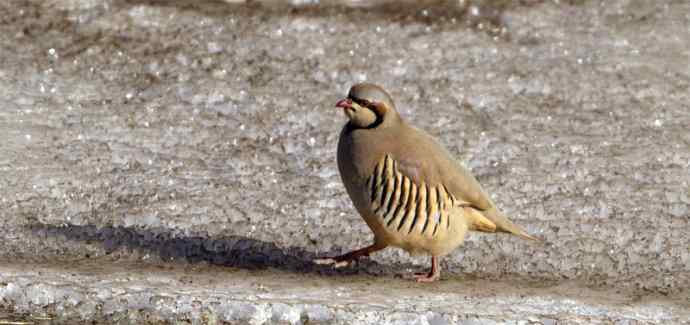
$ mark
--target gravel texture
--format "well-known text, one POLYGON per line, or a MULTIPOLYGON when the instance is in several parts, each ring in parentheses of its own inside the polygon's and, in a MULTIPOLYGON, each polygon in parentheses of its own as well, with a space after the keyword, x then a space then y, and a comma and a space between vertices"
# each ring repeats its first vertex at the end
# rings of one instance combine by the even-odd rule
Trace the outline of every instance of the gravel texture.
POLYGON ((53 320, 91 319, 106 322, 169 322, 178 319, 206 322, 239 319, 252 323, 338 322, 343 323, 503 323, 674 323, 687 322, 690 303, 690 7, 689 1, 477 1, 433 2, 301 1, 12 0, 0 2, 0 261, 0 308, 17 315, 43 315, 53 320), (359 80, 380 83, 392 93, 404 118, 434 135, 471 169, 507 216, 546 242, 542 246, 505 235, 470 234, 465 245, 442 260, 443 281, 426 287, 410 284, 398 274, 428 267, 428 259, 390 248, 350 269, 335 271, 311 265, 312 257, 343 252, 369 244, 372 236, 349 202, 334 164, 337 135, 346 118, 332 106, 359 80))
POLYGON ((50 266, 40 264, 0 266, 5 284, 0 286, 0 297, 13 302, 14 309, 33 312, 12 316, 34 322, 72 323, 84 320, 130 324, 188 323, 197 324, 231 323, 236 324, 493 324, 681 324, 690 318, 687 302, 658 295, 634 296, 604 290, 585 288, 574 282, 557 283, 538 283, 525 279, 493 281, 466 277, 452 277, 430 285, 362 275, 322 277, 268 270, 259 271, 233 270, 205 265, 154 265, 147 263, 115 262, 109 259, 50 266))

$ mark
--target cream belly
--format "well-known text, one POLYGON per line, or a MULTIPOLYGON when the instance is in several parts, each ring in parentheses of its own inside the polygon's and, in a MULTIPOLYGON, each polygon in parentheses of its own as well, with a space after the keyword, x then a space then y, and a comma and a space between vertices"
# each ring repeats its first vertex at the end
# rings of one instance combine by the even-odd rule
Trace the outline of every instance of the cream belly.
MULTIPOLYGON (((462 245, 465 236, 468 229, 467 225, 462 214, 462 210, 459 208, 451 214, 449 219, 450 223, 449 227, 438 230, 432 236, 429 231, 423 232, 423 226, 416 225, 410 229, 411 223, 407 221, 401 225, 395 221, 389 224, 386 220, 375 214, 366 214, 365 220, 376 237, 377 241, 383 242, 387 245, 398 247, 405 250, 412 255, 428 254, 435 256, 443 256, 462 245)), ((438 227, 445 227, 442 223, 438 227)))

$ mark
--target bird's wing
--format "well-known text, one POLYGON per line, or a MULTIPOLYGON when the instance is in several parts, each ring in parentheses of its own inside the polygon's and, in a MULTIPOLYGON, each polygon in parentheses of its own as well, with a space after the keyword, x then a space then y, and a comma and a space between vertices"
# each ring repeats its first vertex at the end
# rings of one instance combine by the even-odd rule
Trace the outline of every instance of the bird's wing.
POLYGON ((501 213, 473 175, 444 148, 429 136, 418 130, 413 143, 419 144, 413 148, 399 147, 394 158, 398 163, 398 167, 401 173, 419 184, 424 183, 436 186, 443 186, 454 199, 455 205, 470 208, 477 213, 467 213, 477 230, 484 231, 494 228, 491 232, 496 231, 508 232, 529 239, 534 239, 521 228, 513 223, 501 213))
POLYGON ((449 152, 429 136, 416 129, 417 133, 413 142, 417 144, 413 147, 398 147, 394 158, 399 164, 400 171, 417 183, 438 184, 442 185, 457 199, 459 204, 473 207, 479 210, 489 210, 495 206, 474 176, 461 164, 455 160, 449 152))

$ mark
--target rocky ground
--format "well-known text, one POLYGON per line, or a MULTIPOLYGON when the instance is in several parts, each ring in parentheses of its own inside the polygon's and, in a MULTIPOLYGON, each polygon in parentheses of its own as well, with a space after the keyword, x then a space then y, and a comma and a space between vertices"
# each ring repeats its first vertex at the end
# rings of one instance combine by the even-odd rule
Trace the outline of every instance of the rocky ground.
POLYGON ((69 323, 85 321, 131 323, 348 323, 491 324, 688 323, 690 304, 690 87, 690 2, 684 1, 480 1, 434 2, 300 1, 13 0, 0 2, 0 235, 0 322, 69 323), (312 265, 312 257, 342 252, 368 244, 372 237, 346 196, 335 167, 335 145, 345 117, 333 107, 353 82, 376 81, 391 91, 403 116, 435 136, 469 167, 507 215, 546 242, 540 245, 503 235, 471 234, 463 247, 442 260, 443 280, 425 287, 402 279, 400 274, 426 268, 429 261, 391 248, 349 269, 335 271, 312 265))

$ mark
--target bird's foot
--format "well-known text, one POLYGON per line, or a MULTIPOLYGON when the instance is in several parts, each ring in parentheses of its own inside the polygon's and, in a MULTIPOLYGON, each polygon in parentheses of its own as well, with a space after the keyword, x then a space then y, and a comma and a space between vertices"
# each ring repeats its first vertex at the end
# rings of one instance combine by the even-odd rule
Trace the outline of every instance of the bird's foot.
POLYGON ((438 258, 437 256, 432 256, 431 261, 431 268, 428 273, 415 273, 412 277, 419 283, 427 283, 436 281, 440 279, 440 268, 438 258))
POLYGON ((440 279, 440 274, 436 273, 414 273, 413 278, 419 283, 427 283, 436 281, 440 279))
POLYGON ((375 243, 375 244, 337 256, 328 258, 317 259, 313 260, 313 263, 319 265, 332 265, 336 268, 340 268, 348 266, 353 262, 355 262, 361 257, 370 255, 370 253, 380 250, 386 247, 385 245, 375 243))
POLYGON ((413 280, 417 282, 433 282, 440 279, 440 274, 433 274, 429 272, 425 272, 421 273, 411 273, 398 275, 404 279, 409 280, 413 280))
POLYGON ((337 258, 323 258, 321 259, 315 259, 314 258, 313 263, 319 265, 331 265, 335 268, 340 268, 345 267, 350 265, 353 260, 341 260, 337 258))

